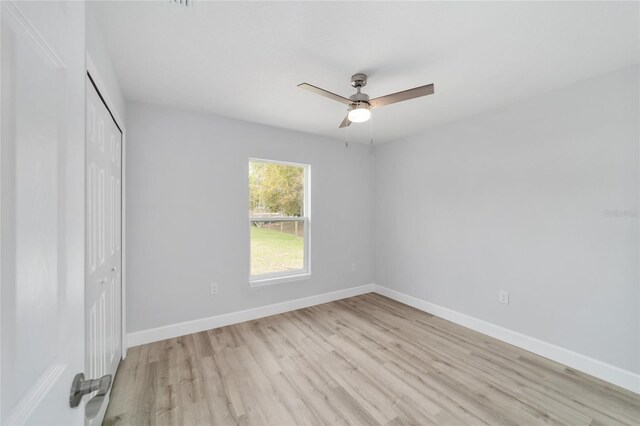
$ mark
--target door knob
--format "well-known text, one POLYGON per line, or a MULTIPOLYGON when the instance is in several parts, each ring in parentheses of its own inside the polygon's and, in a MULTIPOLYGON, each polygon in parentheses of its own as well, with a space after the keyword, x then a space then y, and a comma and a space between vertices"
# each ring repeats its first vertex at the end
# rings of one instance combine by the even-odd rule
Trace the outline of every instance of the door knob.
POLYGON ((98 392, 87 404, 85 413, 87 418, 91 419, 97 415, 101 407, 105 397, 110 388, 112 380, 112 375, 106 375, 100 378, 86 380, 83 373, 79 373, 75 377, 72 384, 69 401, 70 407, 74 408, 78 406, 83 396, 98 390, 98 392))

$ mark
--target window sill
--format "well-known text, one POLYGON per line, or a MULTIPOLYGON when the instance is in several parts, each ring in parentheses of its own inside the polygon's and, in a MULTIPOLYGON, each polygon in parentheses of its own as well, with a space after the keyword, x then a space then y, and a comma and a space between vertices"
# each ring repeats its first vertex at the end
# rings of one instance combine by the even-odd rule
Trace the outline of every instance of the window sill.
POLYGON ((265 278, 253 279, 249 281, 249 285, 253 288, 279 284, 290 282, 299 281, 310 279, 311 273, 300 273, 300 274, 275 277, 265 278))

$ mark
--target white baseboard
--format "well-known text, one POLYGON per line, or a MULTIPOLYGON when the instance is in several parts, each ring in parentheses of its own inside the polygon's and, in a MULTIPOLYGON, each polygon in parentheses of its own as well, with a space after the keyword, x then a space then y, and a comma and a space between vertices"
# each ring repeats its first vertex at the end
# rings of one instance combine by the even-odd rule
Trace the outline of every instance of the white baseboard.
POLYGON ((283 302, 209 317, 136 332, 128 333, 127 338, 128 348, 132 347, 198 332, 261 318, 329 302, 368 293, 373 292, 374 284, 368 284, 360 286, 283 302))
POLYGON ((464 314, 379 285, 373 285, 373 291, 397 301, 471 329, 565 365, 636 393, 640 394, 640 375, 555 345, 464 314))

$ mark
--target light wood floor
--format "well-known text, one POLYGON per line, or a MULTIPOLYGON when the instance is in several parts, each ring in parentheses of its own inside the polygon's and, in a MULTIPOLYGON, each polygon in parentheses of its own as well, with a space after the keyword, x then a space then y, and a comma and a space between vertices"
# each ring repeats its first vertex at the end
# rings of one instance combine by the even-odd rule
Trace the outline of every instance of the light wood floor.
POLYGON ((431 424, 452 425, 526 425, 545 424, 594 425, 640 424, 640 396, 530 353, 372 293, 356 297, 253 321, 132 348, 118 371, 105 421, 106 425, 174 424, 179 425, 217 424, 276 425, 334 424, 371 425, 431 424))

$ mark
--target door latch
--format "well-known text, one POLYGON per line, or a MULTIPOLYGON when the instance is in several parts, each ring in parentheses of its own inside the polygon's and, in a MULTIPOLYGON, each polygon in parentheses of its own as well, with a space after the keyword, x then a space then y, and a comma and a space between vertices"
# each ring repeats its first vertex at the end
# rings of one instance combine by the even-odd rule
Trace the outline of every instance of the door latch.
POLYGON ((85 416, 90 419, 97 415, 101 407, 105 397, 109 390, 112 382, 112 375, 106 375, 100 378, 86 380, 83 373, 79 373, 75 377, 72 384, 69 401, 70 407, 74 408, 78 406, 83 396, 98 390, 96 395, 87 403, 85 416))

